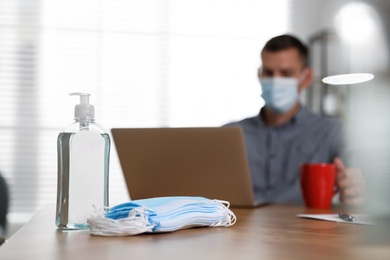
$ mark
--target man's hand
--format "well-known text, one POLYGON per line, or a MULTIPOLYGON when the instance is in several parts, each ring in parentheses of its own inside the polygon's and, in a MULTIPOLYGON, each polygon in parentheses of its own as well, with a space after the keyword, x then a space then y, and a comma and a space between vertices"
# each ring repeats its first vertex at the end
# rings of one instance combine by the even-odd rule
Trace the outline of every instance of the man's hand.
POLYGON ((346 168, 340 158, 336 158, 334 161, 336 168, 336 184, 338 189, 340 193, 340 201, 345 204, 350 205, 361 205, 365 200, 365 180, 360 170, 358 169, 346 168))

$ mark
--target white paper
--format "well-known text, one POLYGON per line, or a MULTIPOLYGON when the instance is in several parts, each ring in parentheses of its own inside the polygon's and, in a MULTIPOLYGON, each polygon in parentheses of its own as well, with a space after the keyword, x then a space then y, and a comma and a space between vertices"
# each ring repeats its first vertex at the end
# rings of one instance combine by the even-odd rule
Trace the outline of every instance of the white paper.
POLYGON ((373 223, 369 221, 369 217, 368 215, 360 214, 353 214, 353 216, 357 219, 354 221, 346 221, 342 219, 337 215, 339 214, 298 214, 297 217, 304 218, 316 219, 319 220, 336 222, 352 224, 371 225, 373 225, 373 223))

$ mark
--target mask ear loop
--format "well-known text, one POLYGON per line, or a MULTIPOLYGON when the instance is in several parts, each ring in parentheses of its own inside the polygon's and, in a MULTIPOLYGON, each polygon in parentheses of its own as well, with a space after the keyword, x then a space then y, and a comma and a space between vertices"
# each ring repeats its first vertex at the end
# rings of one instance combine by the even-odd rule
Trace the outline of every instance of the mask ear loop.
POLYGON ((306 75, 307 77, 307 73, 308 69, 306 67, 301 73, 300 77, 298 78, 298 82, 301 83, 305 80, 306 75))
POLYGON ((226 215, 226 219, 223 221, 215 224, 211 226, 224 226, 228 227, 233 225, 235 224, 237 219, 234 213, 229 209, 230 205, 230 203, 231 202, 222 200, 214 199, 213 201, 217 203, 221 206, 220 210, 222 210, 226 215))
POLYGON ((301 73, 301 74, 298 79, 298 87, 302 82, 303 84, 303 82, 308 74, 308 69, 306 66, 301 73))
POLYGON ((102 236, 122 236, 135 235, 140 234, 146 232, 152 232, 157 224, 149 222, 149 216, 152 212, 149 208, 143 207, 138 207, 131 210, 126 218, 122 218, 117 220, 105 217, 103 213, 104 209, 99 211, 95 206, 96 212, 91 217, 87 219, 87 222, 90 226, 90 231, 91 235, 102 236))
POLYGON ((257 70, 257 76, 259 79, 263 76, 261 76, 262 72, 262 66, 260 66, 257 70))

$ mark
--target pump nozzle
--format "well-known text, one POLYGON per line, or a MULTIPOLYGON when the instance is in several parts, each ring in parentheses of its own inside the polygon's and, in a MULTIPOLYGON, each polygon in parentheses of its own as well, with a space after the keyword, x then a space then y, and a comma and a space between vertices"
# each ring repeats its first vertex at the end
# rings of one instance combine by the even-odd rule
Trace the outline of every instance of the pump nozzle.
POLYGON ((89 104, 89 96, 92 94, 86 93, 71 93, 68 95, 73 96, 80 96, 80 104, 76 105, 75 107, 75 111, 74 115, 76 120, 83 120, 94 119, 94 106, 89 104))

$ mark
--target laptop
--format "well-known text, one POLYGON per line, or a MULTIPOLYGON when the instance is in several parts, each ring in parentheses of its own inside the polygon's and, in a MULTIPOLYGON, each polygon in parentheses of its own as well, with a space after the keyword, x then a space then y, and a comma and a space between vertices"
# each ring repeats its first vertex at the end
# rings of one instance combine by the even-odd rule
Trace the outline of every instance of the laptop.
POLYGON ((255 202, 242 131, 239 127, 207 127, 203 128, 115 128, 111 130, 131 200, 165 196, 200 196, 212 199, 216 199, 229 201, 231 206, 242 207, 253 207, 259 204, 255 202))

